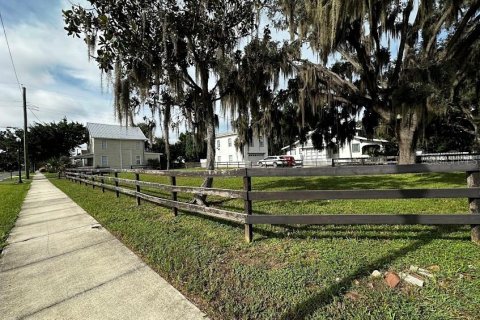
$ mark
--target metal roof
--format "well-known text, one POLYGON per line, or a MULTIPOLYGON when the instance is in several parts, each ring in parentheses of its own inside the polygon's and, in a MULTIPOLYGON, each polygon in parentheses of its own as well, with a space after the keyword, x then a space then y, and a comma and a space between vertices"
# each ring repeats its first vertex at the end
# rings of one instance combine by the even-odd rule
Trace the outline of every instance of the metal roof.
POLYGON ((235 136, 238 134, 235 132, 225 132, 223 133, 218 133, 216 136, 216 138, 220 138, 230 136, 235 136))
POLYGON ((90 137, 97 138, 111 139, 124 140, 148 140, 143 133, 139 127, 129 127, 117 125, 102 124, 96 123, 87 123, 87 127, 90 137))

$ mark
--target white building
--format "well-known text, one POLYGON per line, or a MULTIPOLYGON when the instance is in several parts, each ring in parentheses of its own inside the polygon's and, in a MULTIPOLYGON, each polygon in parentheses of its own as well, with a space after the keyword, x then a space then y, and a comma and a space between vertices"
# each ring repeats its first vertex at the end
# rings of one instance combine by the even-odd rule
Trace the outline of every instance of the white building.
POLYGON ((215 161, 217 165, 237 164, 242 163, 248 165, 252 162, 254 163, 268 156, 268 140, 262 136, 254 135, 251 142, 240 149, 235 148, 235 141, 238 137, 237 133, 229 133, 217 134, 215 144, 216 152, 215 161))
POLYGON ((291 145, 282 148, 282 150, 285 154, 294 156, 296 160, 301 160, 305 166, 312 165, 319 166, 332 164, 332 159, 354 159, 369 158, 371 153, 374 151, 383 151, 385 143, 389 141, 378 139, 369 139, 356 135, 350 142, 346 142, 343 146, 336 148, 327 148, 320 151, 314 148, 311 138, 311 134, 309 132, 307 141, 303 144, 298 140, 291 145))

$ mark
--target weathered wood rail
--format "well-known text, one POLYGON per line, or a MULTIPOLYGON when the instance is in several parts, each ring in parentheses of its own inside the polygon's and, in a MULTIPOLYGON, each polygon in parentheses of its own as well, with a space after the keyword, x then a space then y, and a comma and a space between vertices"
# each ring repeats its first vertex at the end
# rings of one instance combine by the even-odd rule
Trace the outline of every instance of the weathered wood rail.
POLYGON ((474 163, 457 163, 369 166, 302 168, 277 168, 271 169, 249 168, 230 170, 184 171, 172 170, 166 171, 137 169, 133 170, 124 169, 120 170, 70 169, 65 174, 66 178, 94 187, 115 191, 117 197, 122 193, 136 198, 138 206, 142 200, 172 208, 173 214, 177 216, 178 210, 197 213, 245 225, 245 236, 247 243, 253 240, 253 224, 278 224, 357 225, 361 224, 378 225, 472 225, 472 240, 480 244, 480 162, 474 163), (278 200, 283 201, 357 199, 417 199, 420 198, 468 198, 470 214, 382 214, 367 214, 277 215, 265 215, 253 214, 252 201, 263 201, 278 200), (373 175, 417 173, 444 173, 446 172, 466 172, 467 188, 413 189, 330 190, 252 191, 252 177, 290 177, 373 175), (236 212, 178 201, 177 193, 199 194, 244 200, 244 213, 236 212), (184 186, 177 185, 176 177, 243 177, 243 190, 238 190, 184 186), (170 184, 142 181, 140 174, 149 174, 170 177, 170 184), (145 187, 170 193, 172 198, 167 199, 141 191, 145 187), (117 177, 119 173, 135 173, 135 180, 117 177), (119 183, 133 188, 120 187, 119 183))

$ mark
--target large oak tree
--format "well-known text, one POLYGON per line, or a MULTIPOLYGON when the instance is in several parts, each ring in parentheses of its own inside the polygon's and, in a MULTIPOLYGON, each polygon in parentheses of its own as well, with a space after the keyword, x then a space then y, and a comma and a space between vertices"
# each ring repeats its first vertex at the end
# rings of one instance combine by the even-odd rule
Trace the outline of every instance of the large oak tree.
MULTIPOLYGON (((242 54, 238 48, 241 41, 256 29, 254 1, 229 0, 225 1, 201 0, 178 1, 168 0, 89 0, 91 8, 75 5, 69 10, 64 11, 67 34, 83 38, 88 46, 90 56, 97 61, 100 69, 113 78, 116 110, 120 120, 131 113, 131 96, 138 97, 139 101, 146 101, 152 88, 164 98, 164 105, 169 111, 172 106, 178 106, 190 124, 190 128, 198 137, 207 139, 207 169, 214 170, 215 150, 215 125, 218 121, 215 112, 215 102, 223 100, 224 105, 229 105, 232 99, 225 99, 230 88, 232 67, 242 54)), ((207 179, 203 186, 211 186, 213 180, 207 179)))
POLYGON ((392 124, 399 147, 399 164, 413 163, 420 126, 428 121, 430 115, 444 110, 449 103, 457 103, 445 95, 446 86, 455 92, 468 74, 470 62, 475 57, 473 48, 477 45, 480 37, 480 0, 446 0, 442 1, 428 0, 309 0, 300 2, 289 0, 275 2, 285 15, 293 37, 306 42, 318 53, 323 63, 304 63, 300 69, 299 102, 301 109, 320 109, 326 106, 335 110, 348 109, 353 113, 363 107, 365 128, 370 129, 381 121, 392 124), (336 69, 325 67, 330 59, 340 59, 345 67, 336 69))

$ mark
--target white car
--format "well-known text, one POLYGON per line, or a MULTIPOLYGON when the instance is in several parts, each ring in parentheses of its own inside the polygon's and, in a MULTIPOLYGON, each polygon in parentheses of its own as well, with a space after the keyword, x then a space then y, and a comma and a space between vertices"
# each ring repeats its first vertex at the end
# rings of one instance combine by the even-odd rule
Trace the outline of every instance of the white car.
POLYGON ((271 166, 275 167, 282 166, 287 166, 287 160, 280 156, 269 156, 257 162, 257 164, 261 167, 266 167, 271 166))

